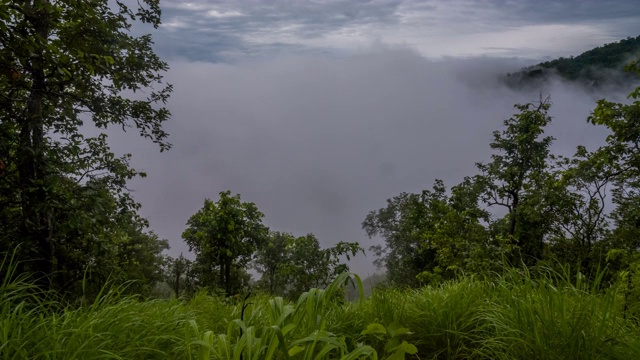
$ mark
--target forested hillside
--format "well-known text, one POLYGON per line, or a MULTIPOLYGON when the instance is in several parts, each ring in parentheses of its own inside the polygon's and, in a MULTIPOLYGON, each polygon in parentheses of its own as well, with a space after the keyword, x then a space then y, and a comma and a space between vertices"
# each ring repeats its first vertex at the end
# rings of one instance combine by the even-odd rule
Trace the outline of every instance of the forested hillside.
POLYGON ((589 50, 577 56, 563 57, 553 60, 540 63, 523 69, 519 72, 508 74, 505 80, 509 85, 517 87, 537 86, 554 75, 569 81, 573 81, 596 87, 607 84, 629 84, 638 78, 637 74, 624 71, 625 65, 640 53, 640 36, 634 38, 630 37, 589 50))

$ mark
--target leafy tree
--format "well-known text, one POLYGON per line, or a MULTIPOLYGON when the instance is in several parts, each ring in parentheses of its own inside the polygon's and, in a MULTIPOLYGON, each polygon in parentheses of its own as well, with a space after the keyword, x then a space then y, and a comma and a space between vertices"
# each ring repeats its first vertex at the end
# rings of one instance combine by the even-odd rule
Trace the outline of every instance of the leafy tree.
POLYGON ((422 223, 424 219, 423 215, 427 210, 420 194, 402 193, 392 198, 387 200, 387 206, 378 210, 370 212, 362 223, 362 227, 370 238, 380 236, 384 241, 384 245, 371 246, 371 250, 377 257, 376 264, 380 267, 386 267, 388 281, 394 284, 403 285, 415 285, 419 283, 415 277, 429 266, 433 266, 436 255, 433 250, 423 247, 422 235, 425 227, 422 223))
POLYGON ((304 292, 312 288, 323 288, 330 284, 334 278, 340 274, 349 270, 348 266, 340 261, 340 257, 345 256, 349 261, 351 256, 355 256, 359 252, 364 252, 362 248, 356 243, 340 242, 333 247, 325 249, 320 248, 318 239, 312 234, 308 234, 294 239, 287 244, 287 249, 289 253, 289 258, 282 271, 287 281, 287 286, 286 295, 290 298, 294 299, 304 292))
POLYGON ((167 257, 166 262, 166 280, 173 290, 177 299, 181 296, 181 289, 185 293, 189 286, 190 280, 189 276, 193 265, 191 261, 181 254, 178 258, 167 257))
POLYGON ((583 274, 590 275, 603 261, 606 254, 602 250, 602 241, 607 238, 609 222, 606 209, 608 189, 610 182, 602 163, 595 160, 594 154, 587 151, 585 147, 579 146, 573 158, 557 157, 554 169, 553 183, 547 185, 545 192, 547 197, 555 196, 557 210, 555 236, 552 236, 550 243, 550 257, 557 263, 570 264, 580 269, 583 274))
POLYGON ((418 268, 419 273, 414 277, 423 284, 437 283, 448 276, 444 273, 450 270, 454 270, 458 267, 450 263, 450 261, 459 259, 460 237, 461 233, 457 230, 464 230, 457 227, 463 223, 456 222, 459 218, 450 206, 444 183, 440 180, 436 180, 432 190, 424 190, 421 195, 422 208, 416 213, 419 219, 417 233, 419 239, 418 253, 425 253, 434 259, 429 263, 423 264, 422 269, 418 268))
POLYGON ((121 231, 113 231, 114 239, 113 243, 116 247, 113 255, 105 256, 106 259, 113 259, 114 272, 109 276, 120 283, 127 281, 133 281, 128 288, 129 293, 148 295, 155 284, 164 280, 162 269, 164 258, 162 252, 169 248, 167 240, 161 239, 153 231, 145 232, 147 224, 135 221, 133 216, 118 222, 121 231), (119 278, 114 278, 115 274, 119 274, 119 278))
MULTIPOLYGON (((612 261, 612 268, 619 270, 622 277, 626 278, 627 288, 626 299, 630 295, 632 286, 637 280, 640 269, 640 257, 638 253, 640 246, 638 239, 640 231, 640 85, 628 95, 632 102, 626 104, 600 100, 588 120, 592 124, 606 127, 610 132, 606 139, 606 144, 598 149, 589 156, 589 164, 601 170, 601 176, 612 183, 612 201, 615 207, 610 216, 615 226, 609 238, 610 246, 607 258, 612 261)), ((627 69, 640 75, 640 58, 628 64, 627 69)), ((640 297, 637 293, 634 297, 640 297)))
POLYGON ((257 284, 271 294, 285 296, 294 299, 311 288, 321 288, 326 286, 338 275, 349 270, 348 266, 341 261, 342 256, 348 260, 359 252, 365 252, 357 243, 341 242, 330 248, 322 249, 317 238, 313 234, 297 237, 287 233, 277 232, 271 232, 266 245, 258 251, 255 263, 257 270, 263 275, 257 284))
POLYGON ((270 294, 274 294, 283 295, 287 284, 287 280, 283 273, 290 259, 290 255, 288 245, 292 243, 295 239, 293 235, 286 233, 273 231, 269 233, 268 239, 263 247, 258 250, 255 262, 255 268, 261 274, 261 278, 258 283, 259 287, 265 290, 270 294))
MULTIPOLYGON (((640 174, 640 86, 630 93, 629 98, 634 100, 629 104, 617 103, 605 100, 600 100, 588 120, 591 124, 604 126, 610 130, 610 134, 606 138, 607 144, 596 151, 591 157, 591 162, 601 167, 605 176, 612 179, 632 179, 640 174)), ((629 64, 628 70, 640 74, 640 59, 629 64)))
POLYGON ((542 190, 548 178, 547 170, 551 144, 554 139, 549 136, 543 137, 544 129, 551 121, 548 111, 551 103, 547 99, 535 104, 514 105, 520 112, 504 121, 505 130, 494 132, 494 139, 490 144, 491 148, 498 151, 492 157, 492 161, 486 164, 478 163, 477 167, 482 172, 475 179, 484 185, 486 189, 481 199, 490 207, 499 206, 505 208, 507 213, 502 233, 510 243, 518 245, 524 262, 531 265, 542 256, 544 238, 549 226, 550 216, 555 210, 547 203, 542 190))
POLYGON ((182 236, 196 256, 196 262, 200 269, 202 274, 217 272, 219 277, 217 283, 210 281, 205 285, 209 286, 218 286, 225 290, 226 295, 231 295, 234 285, 234 270, 246 267, 253 257, 256 251, 263 246, 267 238, 268 230, 262 223, 263 214, 259 211, 254 203, 242 202, 239 194, 232 196, 230 191, 220 192, 220 199, 216 202, 206 198, 203 207, 190 217, 187 223, 187 229, 183 232, 182 236))
POLYGON ((51 218, 51 230, 55 235, 55 248, 53 270, 49 277, 53 288, 69 295, 80 295, 89 296, 98 293, 108 280, 117 284, 129 281, 134 281, 127 288, 130 293, 147 294, 155 283, 162 280, 163 251, 169 247, 167 241, 159 239, 153 232, 146 232, 147 222, 125 206, 100 182, 90 182, 82 186, 75 185, 75 195, 69 195, 70 201, 65 212, 57 212, 51 218))
MULTIPOLYGON (((19 255, 23 269, 39 273, 40 286, 49 289, 51 276, 62 257, 74 255, 62 253, 62 249, 74 249, 74 242, 83 240, 68 237, 72 232, 88 234, 88 229, 78 228, 72 231, 67 225, 56 225, 54 219, 71 216, 78 201, 90 204, 92 195, 88 182, 99 182, 111 192, 126 211, 137 208, 125 189, 126 181, 137 175, 144 175, 128 168, 129 155, 118 158, 110 151, 104 134, 88 138, 82 130, 85 122, 101 130, 109 126, 134 127, 145 137, 159 144, 162 150, 170 148, 161 124, 171 116, 163 106, 173 88, 162 83, 162 74, 168 66, 153 53, 151 35, 133 36, 130 31, 133 22, 138 21, 157 27, 160 23, 160 9, 157 0, 141 0, 134 9, 120 1, 94 0, 89 1, 7 0, 0 2, 0 108, 0 155, 4 170, 0 178, 0 231, 0 252, 12 250, 21 242, 19 255), (134 99, 130 98, 131 93, 139 94, 134 99), (64 234, 57 232, 65 227, 64 234), (77 194, 78 187, 84 190, 77 194)), ((109 246, 104 238, 93 238, 103 246, 109 246)), ((84 219, 74 225, 80 225, 90 219, 84 219)))
POLYGON ((432 198, 427 200, 429 204, 429 222, 433 224, 426 229, 423 235, 423 246, 436 252, 435 266, 431 271, 424 271, 418 275, 418 279, 428 283, 454 278, 459 272, 472 273, 485 273, 501 266, 502 254, 506 251, 504 246, 492 235, 485 225, 490 223, 490 214, 479 206, 479 198, 482 191, 482 186, 471 178, 467 177, 461 183, 451 188, 451 196, 446 196, 444 185, 437 183, 433 190, 439 192, 439 201, 432 198))
POLYGON ((385 245, 374 246, 373 249, 379 257, 378 264, 386 266, 389 281, 396 284, 413 286, 426 283, 435 283, 455 277, 458 271, 482 271, 492 267, 489 255, 493 250, 495 259, 500 257, 500 245, 495 245, 483 223, 489 221, 489 214, 478 206, 478 195, 482 189, 471 178, 466 178, 464 182, 452 189, 452 195, 448 197, 444 183, 438 179, 431 190, 426 190, 419 194, 402 194, 387 201, 387 207, 369 213, 362 226, 370 237, 381 235, 384 239, 385 245))

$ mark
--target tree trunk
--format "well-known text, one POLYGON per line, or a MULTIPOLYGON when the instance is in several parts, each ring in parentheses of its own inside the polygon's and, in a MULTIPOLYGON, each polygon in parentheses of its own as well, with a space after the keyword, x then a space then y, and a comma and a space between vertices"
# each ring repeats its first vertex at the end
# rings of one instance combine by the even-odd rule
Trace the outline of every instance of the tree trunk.
POLYGON ((219 273, 219 286, 224 289, 226 289, 225 275, 226 273, 225 267, 226 265, 226 257, 221 257, 219 273))
MULTIPOLYGON (((28 247, 29 258, 32 262, 32 269, 36 274, 39 287, 48 290, 51 284, 49 279, 52 269, 52 249, 45 213, 47 203, 44 129, 46 81, 44 54, 44 44, 35 48, 26 65, 26 70, 31 76, 32 80, 27 100, 25 116, 20 119, 20 128, 18 158, 19 185, 21 196, 22 220, 22 237, 28 247)), ((49 37, 49 17, 42 5, 48 0, 34 0, 33 4, 24 5, 25 16, 37 35, 44 41, 49 37)))
POLYGON ((231 296, 232 289, 231 272, 232 261, 231 257, 227 257, 226 259, 225 270, 225 285, 224 283, 226 296, 231 296))
POLYGON ((512 209, 510 213, 510 222, 508 232, 512 239, 510 240, 514 241, 513 236, 514 238, 517 222, 517 211, 519 203, 519 194, 514 192, 513 196, 512 209))
POLYGON ((177 261, 175 265, 174 265, 176 270, 175 287, 175 292, 176 298, 179 298, 179 284, 180 280, 181 270, 178 266, 177 261))

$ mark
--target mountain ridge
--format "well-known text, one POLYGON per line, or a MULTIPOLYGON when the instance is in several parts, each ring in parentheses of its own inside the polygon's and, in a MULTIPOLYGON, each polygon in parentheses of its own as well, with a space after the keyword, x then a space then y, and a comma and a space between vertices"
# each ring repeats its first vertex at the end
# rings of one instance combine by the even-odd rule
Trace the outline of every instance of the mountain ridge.
POLYGON ((577 56, 563 57, 526 67, 515 73, 507 73, 503 80, 511 87, 518 88, 539 86, 553 78, 560 78, 567 81, 582 83, 589 87, 596 88, 606 85, 626 85, 640 78, 637 74, 626 72, 623 68, 632 60, 637 59, 640 54, 640 36, 623 39, 588 50, 577 56))

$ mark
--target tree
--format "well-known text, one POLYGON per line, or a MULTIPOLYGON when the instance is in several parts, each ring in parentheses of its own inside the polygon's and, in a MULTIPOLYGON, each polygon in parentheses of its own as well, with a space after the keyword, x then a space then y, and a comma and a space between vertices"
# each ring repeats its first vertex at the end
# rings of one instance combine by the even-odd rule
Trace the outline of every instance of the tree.
MULTIPOLYGON (((609 237, 610 246, 607 258, 614 263, 614 267, 625 279, 627 290, 625 297, 625 311, 633 285, 638 282, 638 275, 640 271, 640 259, 638 252, 640 245, 638 238, 640 234, 640 85, 629 94, 630 103, 626 104, 600 100, 588 120, 592 124, 606 127, 610 132, 606 139, 606 144, 592 153, 589 158, 589 162, 601 169, 602 177, 612 184, 612 201, 615 207, 610 216, 615 226, 609 237)), ((629 64, 626 69, 640 75, 640 57, 629 64)))
POLYGON ((365 252, 357 243, 340 242, 331 248, 322 249, 317 238, 312 234, 308 234, 304 236, 297 237, 287 244, 287 249, 289 253, 289 258, 282 271, 286 279, 287 287, 286 294, 288 298, 294 299, 304 292, 312 288, 323 288, 330 284, 335 277, 341 273, 349 271, 349 267, 345 264, 341 262, 340 257, 345 256, 349 261, 351 256, 355 256, 359 252, 365 252))
POLYGON ((189 280, 189 274, 192 264, 190 260, 184 257, 182 252, 178 258, 167 257, 166 262, 167 269, 166 276, 167 283, 172 287, 176 298, 179 298, 181 294, 180 290, 186 291, 189 280))
MULTIPOLYGON (((629 98, 634 100, 629 104, 617 103, 605 100, 599 100, 596 107, 588 119, 591 124, 607 127, 611 131, 607 138, 607 144, 599 149, 590 156, 592 162, 603 168, 603 175, 610 179, 617 180, 625 180, 640 176, 640 86, 630 93, 629 98)), ((640 59, 627 65, 627 70, 635 72, 640 76, 640 59)))
POLYGON ((387 200, 387 206, 378 210, 370 212, 362 223, 362 227, 370 238, 377 236, 383 237, 384 245, 371 246, 371 250, 378 258, 375 262, 378 267, 386 267, 388 280, 392 283, 402 285, 415 285, 419 283, 416 278, 418 274, 434 264, 436 254, 431 250, 423 248, 422 241, 425 225, 422 224, 425 219, 426 206, 420 194, 402 193, 392 198, 387 200))
POLYGON ((545 128, 551 121, 548 111, 550 107, 549 98, 534 104, 514 105, 520 112, 504 121, 505 130, 494 132, 494 139, 490 144, 491 148, 499 152, 492 155, 492 161, 486 164, 478 163, 477 167, 482 172, 475 179, 484 184, 486 190, 482 196, 483 201, 490 207, 501 206, 507 210, 506 223, 502 234, 513 244, 517 244, 521 252, 522 259, 528 264, 532 264, 542 257, 544 236, 549 218, 542 214, 552 214, 553 209, 547 206, 542 192, 543 184, 547 179, 546 169, 553 137, 542 137, 545 128))
POLYGON ((379 257, 378 264, 386 266, 388 278, 394 284, 414 286, 422 284, 430 284, 453 278, 461 271, 470 271, 477 272, 489 270, 500 257, 501 246, 491 239, 487 230, 483 224, 489 221, 489 214, 478 206, 478 199, 481 188, 470 178, 466 178, 462 183, 452 188, 452 195, 448 196, 444 183, 437 179, 431 190, 425 190, 420 194, 411 194, 403 193, 387 201, 387 207, 370 212, 362 225, 370 237, 381 235, 386 244, 372 247, 379 257))
POLYGON ((220 198, 217 203, 205 198, 204 206, 188 220, 187 227, 182 236, 196 256, 196 263, 200 264, 204 272, 218 271, 219 279, 217 284, 210 283, 206 285, 213 286, 217 285, 225 290, 227 296, 232 295, 235 280, 232 275, 236 269, 245 267, 252 259, 257 249, 261 248, 266 240, 268 230, 262 223, 263 214, 259 211, 254 203, 242 202, 239 194, 232 196, 230 191, 219 192, 220 198))
POLYGON ((113 265, 107 268, 111 270, 107 279, 112 280, 117 284, 131 281, 127 288, 128 293, 146 295, 150 293, 154 285, 164 280, 162 268, 164 260, 163 251, 169 249, 168 240, 161 239, 152 231, 146 232, 147 223, 135 221, 135 217, 129 217, 118 222, 119 230, 113 229, 114 239, 111 244, 114 244, 113 254, 105 255, 104 259, 113 265))
POLYGON ((287 280, 283 273, 284 268, 286 267, 290 259, 290 255, 288 245, 294 241, 295 237, 291 234, 275 231, 269 233, 268 239, 263 247, 258 250, 255 262, 255 268, 262 275, 258 283, 259 287, 265 290, 270 294, 274 294, 283 295, 287 284, 287 280))
POLYGON ((610 179, 606 174, 606 169, 603 163, 596 160, 593 153, 588 152, 585 147, 579 146, 573 158, 557 157, 553 171, 552 182, 546 185, 545 191, 547 198, 554 197, 557 209, 556 216, 555 233, 550 242, 550 254, 555 262, 573 265, 588 276, 592 274, 605 258, 600 248, 601 242, 607 238, 609 221, 606 209, 608 190, 610 179))
POLYGON ((152 232, 147 232, 148 223, 134 211, 122 205, 117 197, 113 196, 106 185, 99 181, 92 181, 80 186, 69 180, 66 184, 69 192, 73 191, 73 195, 57 192, 58 197, 63 195, 70 201, 64 212, 55 212, 50 218, 50 231, 55 234, 54 262, 49 277, 52 288, 68 296, 89 296, 97 294, 108 281, 117 284, 133 281, 127 288, 129 293, 147 294, 155 282, 162 280, 163 251, 168 248, 168 243, 152 232))
POLYGON ((288 233, 272 232, 265 246, 259 250, 255 262, 256 268, 262 275, 258 285, 273 295, 286 296, 291 299, 295 299, 301 294, 311 288, 321 288, 327 286, 338 275, 349 270, 348 266, 340 260, 343 256, 348 260, 360 252, 365 252, 358 243, 344 242, 338 242, 335 246, 324 249, 320 247, 319 240, 312 234, 296 237, 288 233))
MULTIPOLYGON (((68 182, 81 186, 91 181, 101 181, 126 209, 135 209, 136 205, 125 190, 126 181, 137 175, 144 175, 128 167, 129 154, 119 159, 109 150, 104 133, 93 138, 84 136, 83 125, 87 121, 100 130, 110 126, 135 127, 142 136, 159 144, 161 151, 170 148, 161 124, 171 116, 163 105, 167 100, 172 88, 162 82, 162 73, 169 67, 152 52, 150 35, 137 37, 130 34, 132 22, 137 21, 157 27, 160 23, 159 0, 141 0, 135 9, 117 0, 112 10, 109 0, 72 1, 68 0, 3 0, 0 4, 0 108, 0 151, 5 170, 0 178, 1 224, 0 251, 10 251, 21 243, 19 256, 25 269, 38 273, 41 287, 47 288, 59 254, 60 240, 52 221, 59 213, 67 212, 75 197, 68 182), (135 99, 128 97, 136 92, 135 99)), ((91 196, 87 191, 82 196, 91 196)))
POLYGON ((428 215, 430 226, 426 228, 423 237, 423 248, 431 249, 436 255, 433 269, 425 269, 416 277, 424 283, 435 283, 454 278, 461 273, 473 273, 477 274, 486 273, 502 266, 501 259, 506 248, 489 232, 485 225, 490 223, 490 215, 487 210, 480 208, 479 199, 482 189, 481 185, 469 177, 465 177, 463 182, 451 188, 451 195, 446 197, 444 184, 437 182, 432 192, 424 192, 429 210, 428 215))

